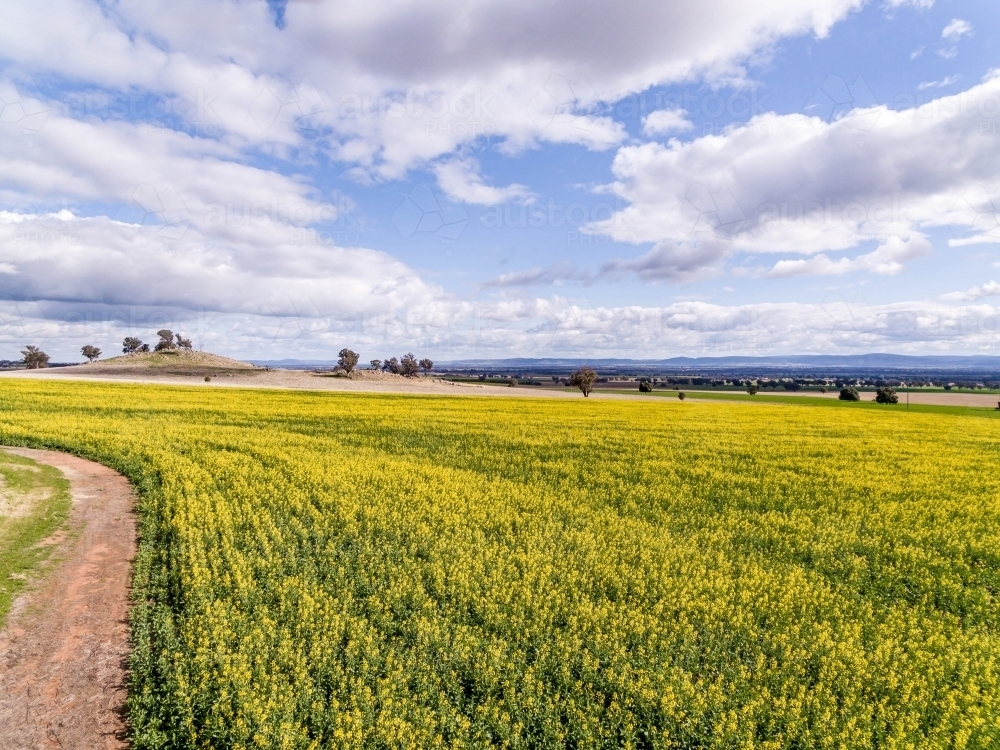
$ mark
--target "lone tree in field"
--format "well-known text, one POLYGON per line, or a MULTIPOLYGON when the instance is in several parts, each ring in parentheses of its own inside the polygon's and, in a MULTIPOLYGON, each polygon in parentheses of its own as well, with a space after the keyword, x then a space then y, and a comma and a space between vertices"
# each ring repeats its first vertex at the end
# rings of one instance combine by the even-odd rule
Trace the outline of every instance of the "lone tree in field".
POLYGON ((845 386, 840 392, 838 400, 855 402, 860 401, 860 396, 857 390, 854 386, 845 386))
POLYGON ((370 365, 371 369, 376 371, 380 369, 382 363, 381 360, 375 359, 370 360, 370 365))
POLYGON ((22 351, 23 359, 22 361, 26 369, 38 369, 47 367, 50 357, 36 346, 32 345, 28 345, 25 350, 22 351))
POLYGON ((190 339, 183 338, 180 333, 176 333, 175 338, 177 347, 188 350, 192 349, 192 343, 190 339))
POLYGON ((144 345, 142 341, 136 337, 126 337, 123 341, 123 348, 122 350, 124 354, 132 354, 141 351, 144 345))
POLYGON ((640 381, 639 386, 639 393, 650 393, 653 389, 652 384, 648 381, 644 379, 640 381))
POLYGON ((409 352, 400 359, 399 367, 400 373, 406 377, 413 377, 418 374, 419 366, 415 356, 410 352, 409 352))
POLYGON ((749 382, 747 386, 747 393, 750 395, 756 395, 759 389, 756 383, 749 382))
POLYGON ((424 358, 419 361, 418 365, 422 371, 423 370, 425 375, 429 375, 433 368, 433 361, 428 358, 424 358))
POLYGON ((876 392, 875 401, 881 404, 898 404, 898 397, 894 388, 888 387, 879 387, 876 392))
POLYGON ((176 349, 177 347, 174 341, 174 335, 172 331, 168 329, 161 329, 156 334, 161 338, 154 348, 156 352, 176 349))
POLYGON ((358 363, 359 359, 359 355, 355 352, 347 348, 344 348, 340 350, 338 357, 338 367, 344 370, 348 375, 354 370, 358 363))
POLYGON ((585 397, 588 397, 597 379, 597 375, 595 371, 588 367, 584 367, 572 374, 569 381, 570 385, 579 389, 585 397))
POLYGON ((81 353, 90 363, 98 359, 102 353, 100 348, 90 345, 86 345, 81 348, 81 353))

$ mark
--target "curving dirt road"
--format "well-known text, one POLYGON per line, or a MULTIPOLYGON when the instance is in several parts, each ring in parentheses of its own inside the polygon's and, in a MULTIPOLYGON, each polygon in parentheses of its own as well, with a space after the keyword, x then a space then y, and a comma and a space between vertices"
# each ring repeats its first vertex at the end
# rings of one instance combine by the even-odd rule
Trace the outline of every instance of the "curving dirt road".
POLYGON ((60 469, 70 481, 73 504, 67 528, 44 543, 61 545, 57 563, 13 607, 6 626, 0 632, 0 750, 37 750, 44 748, 95 750, 127 747, 124 714, 128 644, 128 599, 131 563, 135 553, 136 526, 133 511, 133 493, 126 479, 104 466, 62 453, 6 447, 8 451, 60 469))

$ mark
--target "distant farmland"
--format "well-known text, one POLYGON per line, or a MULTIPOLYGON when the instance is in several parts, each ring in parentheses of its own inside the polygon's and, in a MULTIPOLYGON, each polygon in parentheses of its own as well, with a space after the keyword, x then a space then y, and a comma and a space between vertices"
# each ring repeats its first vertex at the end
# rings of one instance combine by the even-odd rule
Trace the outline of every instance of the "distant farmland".
POLYGON ((479 747, 987 748, 1000 738, 1000 426, 988 411, 963 414, 773 403, 461 398, 314 393, 10 380, 0 395, 0 442, 69 450, 125 472, 141 493, 129 707, 135 748, 479 747))

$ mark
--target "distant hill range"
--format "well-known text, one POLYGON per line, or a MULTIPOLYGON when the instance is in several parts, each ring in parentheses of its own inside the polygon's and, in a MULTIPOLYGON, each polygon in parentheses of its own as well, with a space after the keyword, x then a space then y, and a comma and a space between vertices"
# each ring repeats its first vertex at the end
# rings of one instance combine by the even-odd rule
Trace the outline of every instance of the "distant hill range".
POLYGON ((1000 371, 1000 357, 983 355, 953 356, 944 355, 924 356, 873 353, 860 355, 781 355, 773 356, 677 357, 655 360, 578 358, 517 358, 494 360, 461 360, 443 363, 441 367, 467 368, 509 368, 540 369, 574 367, 588 365, 596 369, 661 368, 692 370, 728 370, 748 368, 753 369, 875 369, 1000 371))
MULTIPOLYGON (((677 357, 662 359, 578 358, 534 358, 468 359, 436 362, 435 371, 471 371, 543 373, 561 373, 587 365, 601 372, 778 372, 941 372, 1000 373, 1000 356, 974 355, 904 355, 884 353, 857 355, 777 355, 771 356, 677 357)), ((337 364, 335 360, 309 360, 286 359, 274 361, 252 360, 257 365, 289 369, 332 368, 337 364)))

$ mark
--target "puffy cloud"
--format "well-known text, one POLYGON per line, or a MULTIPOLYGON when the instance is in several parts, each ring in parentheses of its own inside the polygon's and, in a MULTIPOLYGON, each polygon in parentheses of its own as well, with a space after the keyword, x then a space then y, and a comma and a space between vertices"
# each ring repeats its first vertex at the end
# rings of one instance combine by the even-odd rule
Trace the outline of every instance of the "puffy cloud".
POLYGON ((692 122, 688 119, 685 111, 677 109, 656 110, 642 120, 642 133, 647 136, 663 135, 673 132, 682 132, 690 130, 694 127, 692 122))
POLYGON ((149 338, 160 326, 182 331, 207 349, 241 357, 302 357, 328 360, 341 345, 350 345, 367 357, 418 349, 439 360, 507 356, 621 356, 638 357, 752 355, 795 353, 855 353, 882 351, 905 353, 977 351, 984 336, 991 336, 1000 324, 1000 307, 983 304, 956 305, 926 300, 873 306, 857 295, 847 297, 832 293, 814 302, 800 302, 724 305, 701 301, 680 301, 661 306, 608 306, 592 304, 585 295, 471 300, 414 295, 406 307, 331 315, 291 284, 274 284, 272 293, 254 310, 235 312, 135 304, 127 307, 71 300, 27 302, 0 295, 0 357, 12 357, 26 344, 33 342, 63 361, 75 359, 82 343, 94 343, 111 353, 126 334, 149 338))
POLYGON ((472 159, 453 159, 435 165, 434 171, 441 189, 454 200, 467 203, 490 206, 510 201, 522 201, 530 198, 530 191, 523 185, 513 184, 502 188, 486 185, 479 173, 479 165, 472 159))
POLYGON ((510 151, 543 142, 575 143, 603 150, 624 140, 623 127, 597 111, 598 106, 658 84, 698 78, 741 80, 745 62, 766 53, 780 38, 809 33, 824 37, 832 25, 862 4, 863 0, 787 0, 749 5, 731 0, 709 0, 691 7, 648 0, 628 0, 612 9, 596 0, 512 4, 498 0, 449 1, 432 6, 412 0, 362 6, 341 2, 290 3, 281 29, 276 28, 266 3, 124 0, 111 11, 88 0, 56 0, 44 7, 26 4, 9 9, 0 36, 2 56, 22 71, 66 78, 84 85, 72 104, 83 115, 177 118, 193 127, 209 127, 234 144, 274 149, 278 153, 302 143, 302 131, 322 135, 330 154, 351 166, 359 179, 395 179, 486 135, 510 151))
POLYGON ((905 237, 891 237, 872 252, 852 258, 844 258, 834 261, 822 254, 807 259, 787 260, 778 261, 767 275, 778 278, 802 275, 837 275, 857 271, 869 271, 883 275, 895 275, 903 270, 905 261, 929 254, 932 249, 928 240, 922 235, 915 233, 905 237))
MULTIPOLYGON (((0 297, 68 304, 200 310, 223 313, 259 314, 266 307, 271 314, 298 314, 296 305, 304 305, 313 317, 399 311, 413 305, 426 305, 445 296, 438 290, 425 284, 416 273, 384 252, 322 244, 306 232, 296 239, 294 227, 284 232, 284 241, 265 244, 229 241, 220 243, 193 225, 177 236, 173 225, 160 223, 134 224, 115 221, 106 217, 80 218, 68 213, 28 216, 6 212, 0 216, 0 241, 4 248, 4 257, 17 273, 0 276, 0 297)), ((274 239, 282 234, 276 227, 267 233, 274 239)))
MULTIPOLYGON (((621 147, 612 165, 616 180, 609 188, 630 204, 626 210, 636 242, 685 242, 703 232, 730 243, 735 252, 811 254, 852 249, 873 240, 883 245, 870 254, 836 263, 824 257, 805 262, 790 261, 775 268, 777 275, 808 272, 833 273, 855 270, 897 272, 900 263, 927 251, 925 239, 915 244, 906 237, 925 237, 927 228, 952 226, 959 235, 955 244, 995 241, 997 224, 994 195, 981 186, 992 184, 1000 167, 1000 153, 983 129, 994 126, 1000 107, 1000 76, 992 74, 980 84, 964 92, 909 109, 891 110, 883 106, 855 109, 831 121, 799 114, 763 114, 724 132, 686 142, 650 143, 621 147), (885 238, 903 238, 900 245, 885 238)), ((623 219, 624 211, 604 221, 590 223, 585 229, 599 234, 623 219)))
POLYGON ((1000 283, 994 281, 990 281, 982 285, 972 287, 964 292, 953 292, 942 295, 942 299, 949 300, 976 301, 986 297, 1000 295, 1000 283))

